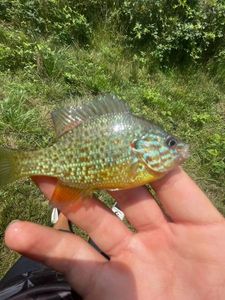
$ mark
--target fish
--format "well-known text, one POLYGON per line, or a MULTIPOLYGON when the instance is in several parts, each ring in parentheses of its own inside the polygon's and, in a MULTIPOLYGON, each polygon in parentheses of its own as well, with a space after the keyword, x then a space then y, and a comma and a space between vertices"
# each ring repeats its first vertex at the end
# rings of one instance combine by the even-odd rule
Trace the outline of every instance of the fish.
POLYGON ((128 104, 114 95, 108 94, 95 97, 92 101, 77 105, 73 105, 53 111, 52 118, 57 138, 55 143, 46 148, 30 151, 24 151, 0 148, 0 187, 11 183, 19 179, 40 175, 57 177, 58 183, 53 198, 61 201, 68 200, 77 200, 88 196, 99 190, 116 190, 133 188, 150 183, 162 177, 172 169, 186 160, 189 156, 189 146, 150 121, 132 114, 128 104))

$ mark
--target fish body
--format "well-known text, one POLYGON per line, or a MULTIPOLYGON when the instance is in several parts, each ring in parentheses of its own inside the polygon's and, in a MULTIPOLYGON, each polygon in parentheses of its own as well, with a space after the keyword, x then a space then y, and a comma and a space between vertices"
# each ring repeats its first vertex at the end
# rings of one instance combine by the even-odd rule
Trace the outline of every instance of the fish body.
POLYGON ((45 149, 29 152, 8 152, 2 150, 0 161, 0 185, 16 179, 36 175, 44 175, 57 177, 65 185, 81 190, 92 190, 105 189, 110 190, 131 188, 151 182, 161 177, 174 167, 187 158, 188 146, 168 134, 162 129, 148 121, 132 115, 125 103, 119 100, 114 96, 107 95, 96 99, 90 104, 85 104, 80 107, 72 107, 60 110, 54 115, 53 119, 58 137, 58 141, 53 145, 45 149))

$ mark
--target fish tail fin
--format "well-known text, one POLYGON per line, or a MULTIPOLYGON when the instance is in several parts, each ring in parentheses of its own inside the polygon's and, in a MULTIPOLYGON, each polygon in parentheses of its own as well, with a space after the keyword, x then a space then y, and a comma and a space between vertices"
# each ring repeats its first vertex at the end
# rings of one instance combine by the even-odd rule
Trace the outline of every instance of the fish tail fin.
POLYGON ((18 166, 18 152, 13 150, 6 149, 0 148, 0 187, 1 187, 10 183, 11 183, 20 177, 20 170, 18 166))

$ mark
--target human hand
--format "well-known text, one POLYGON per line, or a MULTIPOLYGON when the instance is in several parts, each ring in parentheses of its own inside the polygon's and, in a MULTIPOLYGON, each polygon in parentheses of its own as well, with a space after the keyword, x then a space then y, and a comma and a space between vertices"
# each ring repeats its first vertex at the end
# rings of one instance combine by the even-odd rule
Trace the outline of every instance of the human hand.
MULTIPOLYGON (((89 199, 69 206, 60 204, 60 210, 73 222, 86 231, 98 246, 110 257, 110 261, 107 260, 90 245, 78 236, 28 222, 17 221, 8 226, 5 235, 5 241, 7 246, 20 253, 42 262, 59 271, 64 273, 72 287, 86 300, 116 299, 127 300, 147 299, 172 300, 199 299, 204 300, 225 299, 225 220, 193 181, 178 167, 164 178, 152 184, 156 192, 162 206, 172 220, 167 219, 146 188, 142 187, 130 190, 113 192, 112 194, 130 222, 135 228, 137 232, 133 233, 108 209, 96 199, 89 199)), ((45 195, 50 199, 57 181, 53 178, 38 177, 36 181, 45 195)))

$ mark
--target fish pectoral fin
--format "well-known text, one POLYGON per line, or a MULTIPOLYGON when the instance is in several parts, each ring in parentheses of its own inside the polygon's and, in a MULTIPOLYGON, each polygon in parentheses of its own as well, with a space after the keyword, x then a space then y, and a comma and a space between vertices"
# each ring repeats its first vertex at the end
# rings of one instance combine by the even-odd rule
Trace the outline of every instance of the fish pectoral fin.
POLYGON ((131 178, 134 178, 135 180, 136 177, 139 165, 139 162, 135 162, 137 163, 132 164, 130 168, 130 174, 129 174, 131 178))
POLYGON ((54 204, 55 203, 64 203, 62 204, 70 203, 75 201, 79 201, 83 200, 88 197, 92 196, 93 190, 79 189, 72 187, 66 185, 60 181, 58 181, 57 185, 51 198, 51 202, 54 204))
POLYGON ((130 173, 129 174, 131 179, 132 177, 135 182, 137 175, 138 177, 139 172, 143 172, 146 167, 144 163, 141 161, 137 161, 137 162, 131 165, 130 169, 130 173))

